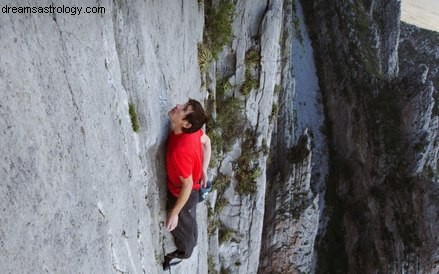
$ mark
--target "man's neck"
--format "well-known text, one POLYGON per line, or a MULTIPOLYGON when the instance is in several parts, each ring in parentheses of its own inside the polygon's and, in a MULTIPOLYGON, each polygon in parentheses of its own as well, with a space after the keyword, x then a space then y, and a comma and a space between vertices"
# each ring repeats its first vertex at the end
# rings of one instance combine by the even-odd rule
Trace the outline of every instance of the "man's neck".
POLYGON ((171 131, 175 134, 179 134, 183 133, 182 128, 183 127, 179 127, 173 124, 171 124, 171 131))

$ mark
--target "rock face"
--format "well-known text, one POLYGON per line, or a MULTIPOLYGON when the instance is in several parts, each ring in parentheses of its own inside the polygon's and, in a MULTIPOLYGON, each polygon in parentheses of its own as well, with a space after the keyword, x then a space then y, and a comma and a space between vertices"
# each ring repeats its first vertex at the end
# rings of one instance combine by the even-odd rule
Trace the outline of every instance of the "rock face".
MULTIPOLYGON (((313 38, 319 71, 320 82, 326 103, 328 119, 331 124, 330 167, 326 195, 327 209, 326 214, 330 219, 325 236, 319 248, 318 271, 324 273, 333 272, 352 273, 432 273, 437 272, 438 239, 433 231, 437 231, 438 217, 430 215, 439 208, 437 179, 433 178, 437 172, 437 113, 432 112, 435 92, 431 81, 425 78, 426 67, 422 65, 423 71, 414 71, 406 68, 407 62, 413 62, 415 70, 420 63, 414 60, 426 54, 422 46, 409 53, 405 50, 398 51, 400 30, 399 21, 399 1, 388 1, 384 3, 369 1, 350 3, 343 1, 314 1, 305 5, 307 17, 314 34, 313 38), (398 55, 401 62, 398 69, 398 55)), ((417 41, 413 36, 404 40, 417 41)), ((411 36, 407 33, 401 37, 411 36)))
POLYGON ((327 143, 321 129, 323 125, 323 114, 321 96, 315 71, 312 51, 300 3, 295 1, 284 3, 284 54, 291 57, 284 61, 282 73, 282 89, 279 96, 279 110, 277 123, 274 129, 270 154, 270 162, 267 172, 266 206, 259 273, 311 273, 313 269, 315 256, 314 247, 323 205, 321 196, 327 173, 327 143))
POLYGON ((439 156, 438 135, 439 131, 438 124, 439 105, 438 101, 439 95, 438 91, 439 83, 439 33, 437 32, 420 29, 414 26, 402 23, 399 47, 400 57, 399 63, 401 68, 400 77, 404 79, 404 83, 406 86, 405 96, 409 103, 405 106, 404 113, 404 119, 407 130, 411 133, 412 155, 414 156, 412 169, 415 174, 420 174, 423 172, 437 183, 439 182, 439 178, 437 172, 438 154, 439 156))
MULTIPOLYGON (((74 16, 60 13, 44 14, 2 14, 1 21, 1 54, 0 84, 4 94, 1 99, 2 150, 4 157, 1 174, 3 181, 1 192, 1 251, 0 264, 2 273, 33 272, 160 273, 163 254, 173 250, 172 238, 163 228, 166 213, 164 209, 165 197, 164 150, 168 128, 167 110, 190 97, 203 101, 205 97, 197 61, 197 44, 202 41, 203 21, 203 5, 198 1, 179 3, 169 1, 147 2, 99 1, 96 5, 105 8, 105 13, 74 16), (139 133, 133 132, 129 107, 137 113, 140 127, 139 133)), ((270 144, 272 127, 270 117, 275 99, 275 86, 279 81, 280 38, 283 14, 281 1, 237 2, 234 19, 235 38, 230 49, 235 56, 236 66, 230 81, 240 85, 245 79, 245 57, 249 48, 258 48, 260 57, 257 69, 259 88, 252 90, 245 103, 246 124, 254 134, 250 138, 258 150, 270 144)), ((253 162, 260 168, 256 180, 257 190, 254 195, 237 195, 234 182, 226 195, 230 202, 239 205, 226 207, 218 218, 235 232, 231 242, 218 244, 218 231, 209 241, 217 244, 208 253, 216 253, 217 268, 237 273, 257 273, 265 202, 265 175, 267 152, 253 162)), ((205 204, 199 204, 199 243, 192 257, 174 269, 176 273, 208 273, 208 254, 206 229, 207 217, 205 204)), ((67 1, 64 6, 81 6, 80 1, 67 1)), ((41 6, 54 5, 49 1, 40 1, 41 6)), ((225 160, 222 166, 231 166, 232 162, 225 160)), ((237 140, 238 147, 246 140, 237 140)))
POLYGON ((223 157, 219 164, 218 173, 231 177, 230 185, 218 194, 226 204, 222 209, 217 211, 219 227, 213 233, 212 237, 221 241, 210 240, 216 244, 210 246, 210 256, 220 256, 214 267, 216 271, 227 271, 227 273, 256 273, 258 269, 265 205, 265 201, 267 154, 263 152, 264 146, 268 149, 271 140, 272 122, 269 118, 272 113, 272 106, 277 100, 275 93, 275 87, 279 80, 280 38, 283 18, 282 1, 237 1, 233 23, 234 39, 231 45, 223 50, 210 77, 221 78, 232 86, 226 96, 239 98, 242 102, 243 116, 245 120, 241 135, 236 140, 235 149, 223 157), (252 66, 248 60, 249 52, 254 52, 256 61, 254 72, 255 86, 249 90, 249 95, 242 92, 242 87, 248 79, 249 67, 252 66), (253 167, 244 167, 245 157, 251 157, 249 164, 253 167), (241 179, 247 176, 256 176, 250 180, 241 179), (250 149, 256 153, 252 157, 250 149), (246 186, 252 190, 245 190, 246 186))
MULTIPOLYGON (((72 273, 161 273, 161 262, 164 251, 172 251, 172 246, 168 245, 170 235, 162 229, 165 218, 164 204, 165 198, 163 156, 168 127, 167 109, 192 97, 203 101, 203 94, 199 93, 200 75, 197 61, 197 43, 202 39, 203 15, 196 1, 181 2, 169 1, 97 1, 86 5, 105 7, 105 13, 72 15, 59 13, 47 14, 1 14, 0 19, 0 89, 2 93, 0 101, 1 152, 0 223, 0 273, 72 273), (140 133, 133 132, 128 109, 129 102, 134 105, 140 121, 140 133)), ((207 260, 205 255, 207 248, 206 233, 201 233, 200 242, 192 259, 180 268, 183 273, 195 269, 200 273, 207 273, 207 260)), ((64 6, 86 6, 83 1, 62 1, 64 6)), ((58 5, 50 1, 38 1, 39 6, 58 5)), ((204 205, 199 205, 200 217, 206 219, 204 205)), ((200 223, 200 231, 205 231, 205 221, 200 223)), ((33 2, 19 3, 24 6, 37 4, 33 2)))

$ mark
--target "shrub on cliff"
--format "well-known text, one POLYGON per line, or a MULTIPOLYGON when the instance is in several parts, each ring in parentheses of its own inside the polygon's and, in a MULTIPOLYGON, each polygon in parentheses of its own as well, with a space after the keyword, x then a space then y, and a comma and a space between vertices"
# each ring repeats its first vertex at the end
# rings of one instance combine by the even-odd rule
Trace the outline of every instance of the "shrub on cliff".
POLYGON ((218 54, 222 49, 224 45, 231 43, 232 39, 232 32, 233 34, 232 24, 235 8, 233 1, 227 0, 221 0, 218 5, 214 5, 211 0, 205 2, 205 23, 204 40, 207 46, 210 50, 215 59, 218 54))
POLYGON ((137 133, 140 131, 140 127, 138 118, 136 110, 134 104, 130 103, 129 106, 129 113, 131 120, 133 131, 137 133))

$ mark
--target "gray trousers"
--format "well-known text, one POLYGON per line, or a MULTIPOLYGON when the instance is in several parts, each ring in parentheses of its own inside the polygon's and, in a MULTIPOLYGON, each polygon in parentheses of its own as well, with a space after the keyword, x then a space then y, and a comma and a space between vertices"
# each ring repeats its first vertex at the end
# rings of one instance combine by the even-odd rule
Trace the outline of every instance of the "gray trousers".
MULTIPOLYGON (((170 232, 174 238, 174 242, 177 248, 176 252, 172 255, 179 258, 186 259, 190 257, 197 242, 198 235, 198 231, 196 219, 196 208, 199 198, 199 194, 197 190, 192 190, 188 200, 182 209, 179 214, 179 218, 178 223, 175 229, 170 232)), ((178 198, 174 196, 168 191, 167 200, 167 210, 170 210, 175 204, 178 198)))

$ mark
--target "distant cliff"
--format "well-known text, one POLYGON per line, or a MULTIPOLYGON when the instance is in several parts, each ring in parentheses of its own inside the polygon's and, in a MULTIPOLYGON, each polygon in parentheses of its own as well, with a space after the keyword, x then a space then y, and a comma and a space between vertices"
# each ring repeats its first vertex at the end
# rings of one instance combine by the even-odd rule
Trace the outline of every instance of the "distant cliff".
POLYGON ((415 30, 405 26, 400 28, 399 18, 400 12, 399 1, 365 1, 350 3, 343 1, 313 1, 306 4, 307 19, 313 34, 313 40, 319 72, 320 86, 324 95, 331 135, 330 154, 330 173, 328 178, 326 199, 329 222, 318 251, 318 273, 401 273, 434 273, 438 271, 438 240, 436 236, 439 222, 436 212, 439 208, 437 150, 438 117, 434 107, 437 91, 433 83, 437 76, 437 52, 434 48, 437 33, 415 30))

